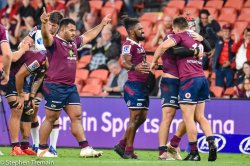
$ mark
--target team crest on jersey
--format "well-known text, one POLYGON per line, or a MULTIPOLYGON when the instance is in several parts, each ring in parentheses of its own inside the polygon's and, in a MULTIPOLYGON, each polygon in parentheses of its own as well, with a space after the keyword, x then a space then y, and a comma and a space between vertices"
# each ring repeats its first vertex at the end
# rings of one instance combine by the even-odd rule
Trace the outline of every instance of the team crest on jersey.
POLYGON ((129 54, 131 49, 131 45, 124 45, 122 49, 122 54, 129 54))
POLYGON ((40 65, 38 61, 36 60, 28 66, 28 69, 32 72, 36 70, 36 69, 40 67, 40 65))
POLYGON ((191 99, 191 94, 190 93, 186 93, 185 96, 185 98, 189 99, 190 97, 191 99))

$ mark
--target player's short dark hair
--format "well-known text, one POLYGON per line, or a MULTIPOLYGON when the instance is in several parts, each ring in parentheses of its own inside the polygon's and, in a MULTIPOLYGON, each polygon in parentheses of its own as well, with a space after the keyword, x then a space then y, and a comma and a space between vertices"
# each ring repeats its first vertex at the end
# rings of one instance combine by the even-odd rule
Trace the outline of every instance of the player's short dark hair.
POLYGON ((70 18, 63 18, 60 22, 59 26, 59 30, 58 30, 59 32, 61 28, 65 26, 69 26, 67 25, 72 24, 76 26, 76 24, 74 20, 70 18))
POLYGON ((200 18, 201 16, 201 14, 206 14, 208 17, 210 14, 210 12, 206 9, 202 9, 201 11, 200 9, 199 16, 200 18))
POLYGON ((176 27, 181 28, 179 29, 184 29, 188 28, 188 23, 186 19, 184 18, 186 17, 179 16, 181 17, 176 17, 173 21, 173 26, 176 27))
POLYGON ((49 21, 52 23, 59 25, 60 22, 63 18, 63 14, 61 12, 57 11, 52 11, 50 14, 49 21))
POLYGON ((131 18, 125 15, 126 16, 122 16, 122 23, 127 31, 128 32, 133 28, 134 28, 135 25, 139 23, 139 20, 136 18, 131 18))

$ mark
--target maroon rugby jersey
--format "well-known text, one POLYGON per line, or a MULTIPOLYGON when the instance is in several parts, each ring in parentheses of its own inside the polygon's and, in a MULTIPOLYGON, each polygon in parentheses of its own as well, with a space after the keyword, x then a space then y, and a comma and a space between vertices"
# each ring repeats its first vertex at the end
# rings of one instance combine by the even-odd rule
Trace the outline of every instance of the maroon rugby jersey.
MULTIPOLYGON (((4 42, 8 42, 7 33, 7 32, 3 25, 0 24, 0 44, 4 42)), ((0 54, 2 54, 2 51, 0 47, 0 54)))
MULTIPOLYGON (((163 66, 163 71, 164 73, 168 73, 176 77, 180 77, 179 76, 177 65, 177 56, 170 53, 168 52, 170 51, 166 51, 161 57, 162 58, 163 66)), ((169 35, 174 34, 172 30, 171 32, 168 33, 166 40, 169 38, 169 35)))
POLYGON ((77 52, 77 48, 79 48, 82 44, 82 36, 77 36, 74 41, 70 42, 67 41, 61 38, 57 35, 53 37, 54 41, 52 45, 48 49, 50 53, 48 55, 49 67, 46 74, 45 81, 48 82, 52 83, 59 84, 73 85, 75 81, 76 71, 77 52))
POLYGON ((41 66, 46 59, 46 56, 47 52, 45 51, 33 52, 35 51, 28 51, 16 62, 12 62, 10 72, 10 76, 13 77, 15 76, 18 71, 19 71, 23 64, 27 69, 28 71, 32 73, 33 72, 41 66))
MULTIPOLYGON (((181 58, 183 57, 178 57, 177 60, 177 65, 179 73, 179 77, 181 81, 183 81, 192 78, 202 76, 204 76, 204 72, 202 66, 202 61, 201 59, 199 60, 194 57, 189 57, 181 58)), ((169 37, 175 41, 177 45, 180 45, 187 48, 194 48, 198 46, 202 52, 203 50, 203 45, 199 42, 194 40, 191 35, 191 31, 185 31, 185 32, 169 35, 169 37)))
MULTIPOLYGON (((122 56, 126 54, 128 54, 132 56, 131 63, 136 66, 137 65, 142 62, 146 59, 146 53, 143 47, 138 43, 128 38, 127 38, 125 42, 122 47, 122 56)), ((136 71, 130 71, 129 69, 128 74, 128 80, 131 81, 146 82, 147 78, 148 78, 148 74, 144 74, 136 71)))

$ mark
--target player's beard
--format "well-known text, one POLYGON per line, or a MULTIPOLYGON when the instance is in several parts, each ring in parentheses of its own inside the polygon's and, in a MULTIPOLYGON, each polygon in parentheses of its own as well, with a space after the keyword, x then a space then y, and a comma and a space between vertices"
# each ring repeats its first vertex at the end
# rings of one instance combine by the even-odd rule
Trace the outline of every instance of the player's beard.
POLYGON ((138 36, 136 33, 135 37, 137 41, 141 41, 145 40, 145 38, 144 34, 141 34, 141 36, 138 36))

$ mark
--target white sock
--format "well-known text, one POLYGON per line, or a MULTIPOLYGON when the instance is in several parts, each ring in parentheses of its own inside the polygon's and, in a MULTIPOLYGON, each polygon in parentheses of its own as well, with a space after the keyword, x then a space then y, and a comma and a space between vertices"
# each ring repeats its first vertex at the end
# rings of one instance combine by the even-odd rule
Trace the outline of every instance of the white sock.
POLYGON ((39 126, 35 128, 31 128, 31 134, 33 142, 34 145, 35 143, 35 147, 39 147, 39 126))
POLYGON ((59 128, 53 128, 50 134, 50 146, 52 146, 56 151, 56 147, 59 133, 59 128))

